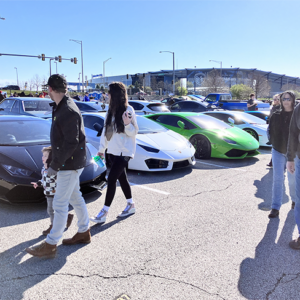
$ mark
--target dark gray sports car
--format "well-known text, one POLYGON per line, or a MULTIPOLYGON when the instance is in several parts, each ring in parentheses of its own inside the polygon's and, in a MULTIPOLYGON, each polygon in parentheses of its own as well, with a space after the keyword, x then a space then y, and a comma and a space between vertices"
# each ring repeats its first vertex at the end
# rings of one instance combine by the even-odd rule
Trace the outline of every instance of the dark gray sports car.
MULTIPOLYGON (((50 121, 34 117, 18 115, 0 115, 0 199, 13 203, 18 203, 41 202, 45 200, 42 188, 34 189, 30 182, 35 182, 41 178, 41 170, 43 165, 42 160, 42 148, 50 145, 50 131, 51 123, 50 121)), ((101 189, 105 184, 106 167, 101 168, 93 162, 92 157, 96 155, 97 149, 87 142, 86 147, 87 158, 85 168, 80 178, 81 187, 87 186, 101 189)))

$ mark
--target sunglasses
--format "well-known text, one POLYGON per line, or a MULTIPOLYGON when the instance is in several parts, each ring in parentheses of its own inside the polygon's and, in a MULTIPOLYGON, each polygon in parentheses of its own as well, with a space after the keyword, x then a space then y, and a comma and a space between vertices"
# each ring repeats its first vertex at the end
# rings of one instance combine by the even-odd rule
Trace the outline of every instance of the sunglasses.
POLYGON ((289 98, 284 98, 281 100, 286 101, 291 101, 291 99, 289 98))

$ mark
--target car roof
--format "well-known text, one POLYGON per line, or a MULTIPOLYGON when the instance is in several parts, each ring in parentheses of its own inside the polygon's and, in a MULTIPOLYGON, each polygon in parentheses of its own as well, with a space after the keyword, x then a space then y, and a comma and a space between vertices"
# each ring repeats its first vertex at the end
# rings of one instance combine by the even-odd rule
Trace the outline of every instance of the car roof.
POLYGON ((165 115, 169 115, 173 116, 172 115, 184 117, 193 116, 202 115, 202 113, 188 112, 164 112, 160 113, 157 113, 145 116, 146 117, 150 116, 165 115))
POLYGON ((158 104, 156 103, 161 104, 162 104, 164 103, 156 102, 149 101, 139 100, 128 100, 128 102, 133 102, 143 104, 145 105, 150 104, 158 104))
POLYGON ((39 118, 33 116, 19 115, 1 115, 0 113, 0 121, 30 121, 37 120, 42 121, 46 121, 45 119, 39 118))
MULTIPOLYGON (((97 112, 99 113, 95 112, 86 112, 82 113, 83 117, 84 115, 95 116, 100 116, 104 118, 105 118, 107 112, 97 112)), ((145 116, 136 115, 137 118, 143 117, 145 116)))
POLYGON ((33 101, 31 100, 38 101, 54 101, 50 99, 52 98, 47 98, 31 97, 9 97, 4 99, 5 100, 13 100, 11 99, 26 101, 33 101))

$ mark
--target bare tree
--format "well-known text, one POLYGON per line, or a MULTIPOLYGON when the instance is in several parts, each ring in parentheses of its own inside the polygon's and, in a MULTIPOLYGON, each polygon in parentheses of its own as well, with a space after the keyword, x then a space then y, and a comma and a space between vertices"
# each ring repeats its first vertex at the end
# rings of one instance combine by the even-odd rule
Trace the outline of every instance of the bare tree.
POLYGON ((202 82, 201 87, 205 88, 205 91, 208 93, 220 93, 227 92, 229 91, 229 87, 226 84, 224 80, 220 75, 219 71, 217 70, 213 70, 209 72, 202 82))
POLYGON ((37 73, 33 78, 32 81, 33 79, 33 85, 36 87, 37 93, 39 88, 41 85, 41 81, 42 83, 41 79, 37 73))
POLYGON ((300 86, 295 84, 289 83, 285 84, 284 84, 281 89, 283 91, 291 90, 294 91, 300 92, 300 86))
POLYGON ((34 81, 35 80, 31 79, 28 81, 28 85, 29 91, 32 91, 34 86, 34 81))
POLYGON ((269 97, 271 88, 269 83, 266 77, 265 76, 258 73, 255 73, 253 72, 250 77, 250 81, 249 85, 253 90, 256 96, 256 98, 263 97, 269 97))
POLYGON ((151 86, 152 90, 154 90, 158 89, 158 84, 156 79, 157 78, 153 76, 152 78, 151 76, 151 86))

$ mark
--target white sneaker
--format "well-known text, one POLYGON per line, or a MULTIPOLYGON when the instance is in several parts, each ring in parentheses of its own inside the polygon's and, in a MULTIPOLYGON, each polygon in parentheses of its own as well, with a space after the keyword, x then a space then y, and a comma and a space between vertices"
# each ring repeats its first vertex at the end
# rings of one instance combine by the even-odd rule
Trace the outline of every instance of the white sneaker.
POLYGON ((118 215, 118 216, 122 218, 122 217, 126 217, 130 215, 135 213, 136 211, 134 204, 135 203, 130 203, 128 202, 126 207, 124 211, 121 211, 123 212, 118 215))
POLYGON ((106 222, 106 218, 108 214, 108 211, 107 211, 103 209, 98 213, 98 215, 94 217, 89 218, 91 219, 89 220, 96 223, 104 223, 106 222))

